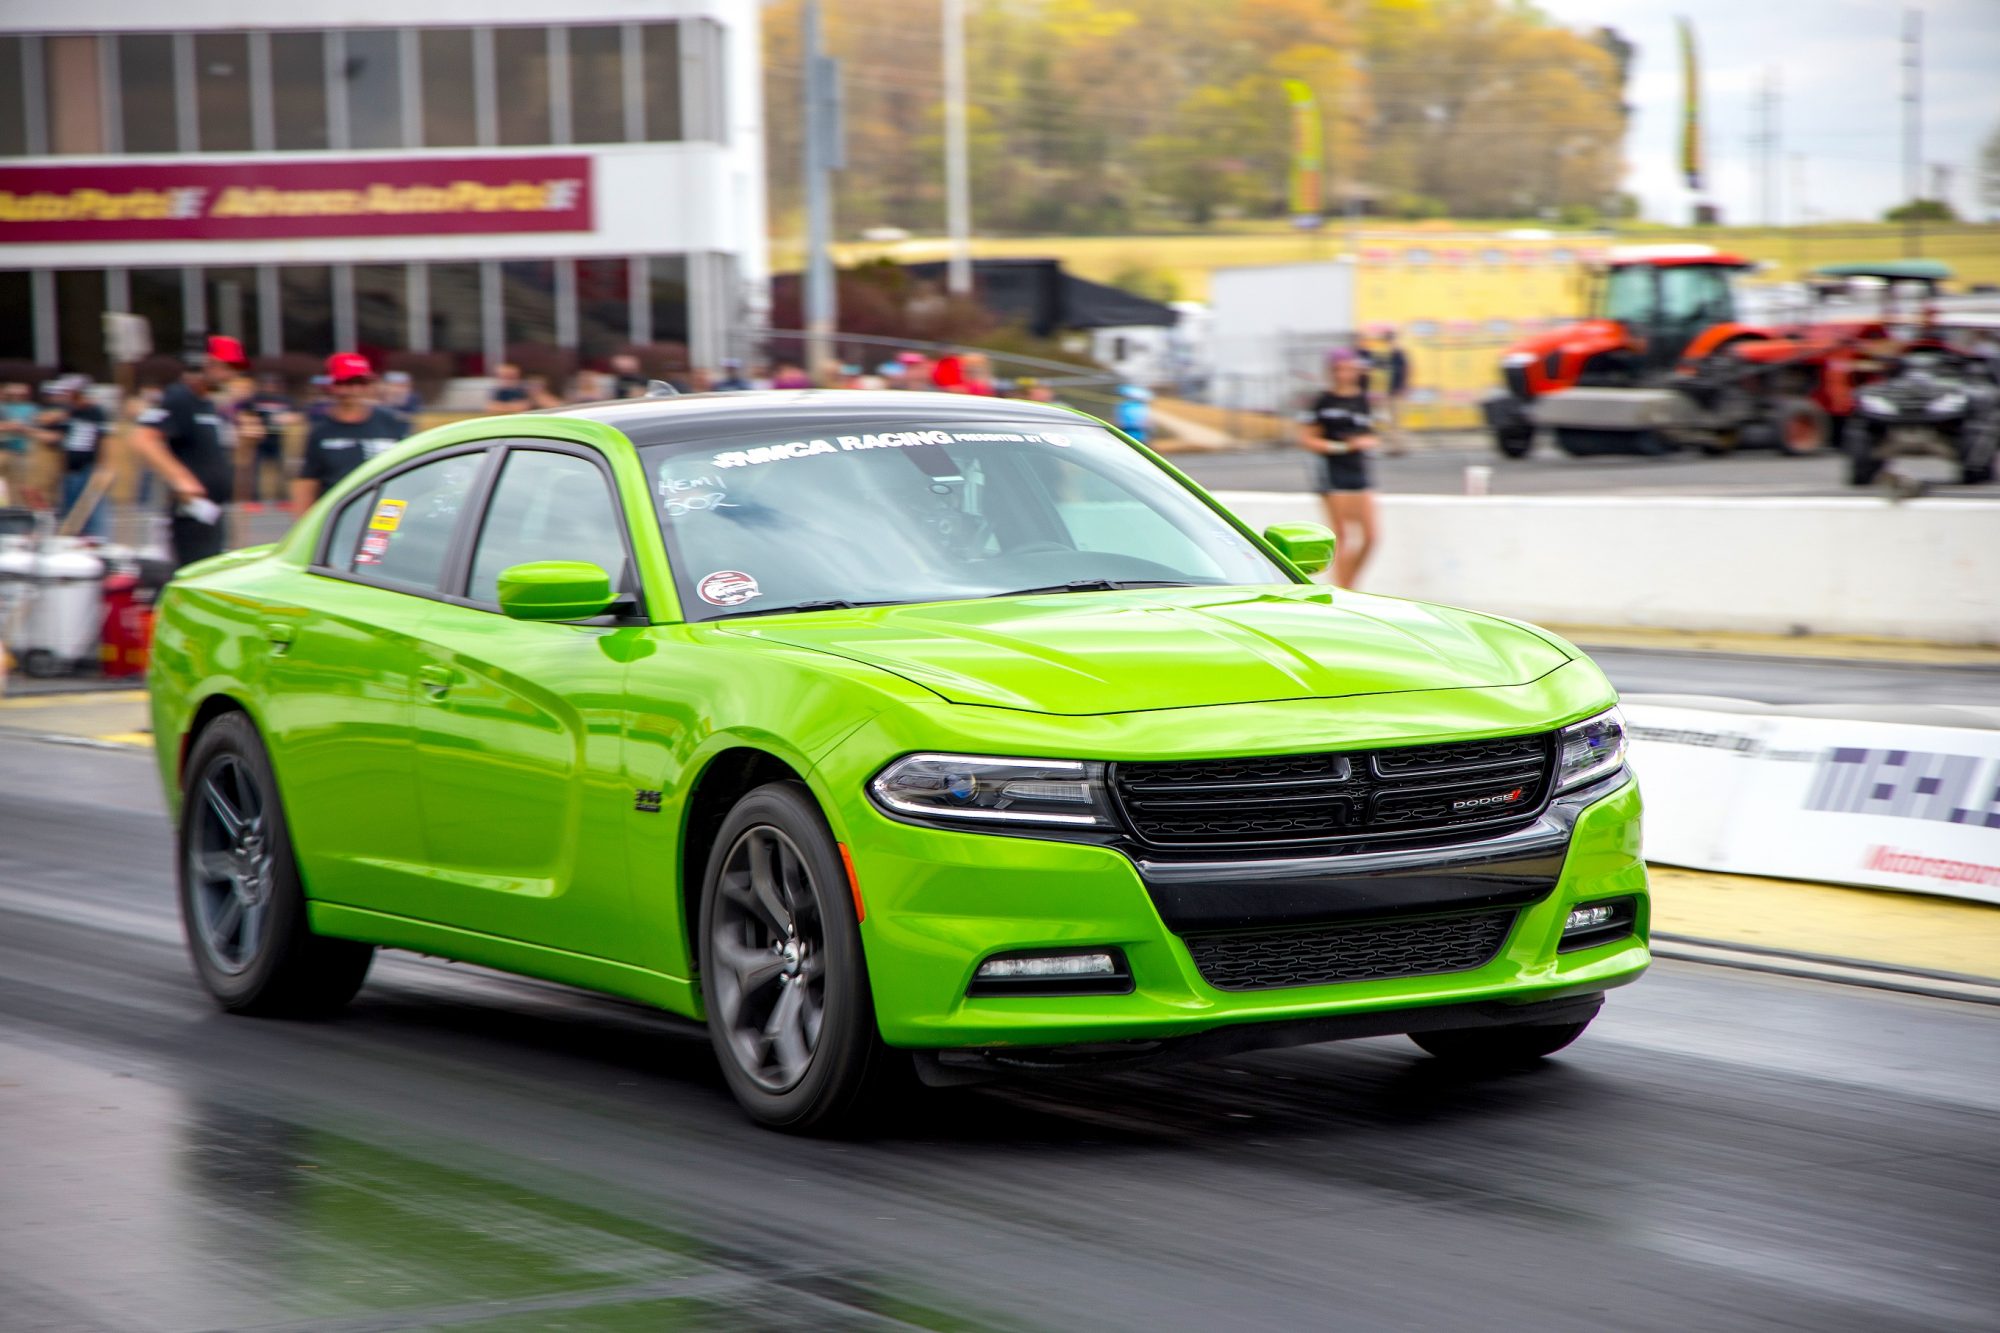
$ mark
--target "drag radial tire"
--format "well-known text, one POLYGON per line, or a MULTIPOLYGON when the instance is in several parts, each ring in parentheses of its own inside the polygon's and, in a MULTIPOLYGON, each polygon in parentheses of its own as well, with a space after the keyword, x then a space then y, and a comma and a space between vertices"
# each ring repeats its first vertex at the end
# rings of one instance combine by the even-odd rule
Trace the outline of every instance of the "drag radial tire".
POLYGON ((343 1007, 360 988, 374 954, 370 945, 315 935, 308 926, 306 904, 268 752, 249 717, 233 712, 216 717, 195 740, 185 768, 178 834, 178 885, 182 919, 191 956, 201 981, 225 1010, 246 1015, 322 1016, 343 1007))
POLYGON ((879 1035, 852 896, 840 852, 811 794, 801 783, 770 783, 746 794, 727 815, 716 837, 703 881, 699 920, 700 978, 709 1031, 726 1081, 742 1108, 762 1126, 795 1133, 836 1133, 851 1129, 882 1093, 908 1081, 909 1058, 885 1046, 879 1035))
POLYGON ((1589 1020, 1576 1023, 1556 1025, 1526 1025, 1444 1030, 1410 1034, 1412 1042, 1437 1059, 1468 1068, 1508 1068, 1530 1064, 1573 1043, 1589 1025, 1589 1020))

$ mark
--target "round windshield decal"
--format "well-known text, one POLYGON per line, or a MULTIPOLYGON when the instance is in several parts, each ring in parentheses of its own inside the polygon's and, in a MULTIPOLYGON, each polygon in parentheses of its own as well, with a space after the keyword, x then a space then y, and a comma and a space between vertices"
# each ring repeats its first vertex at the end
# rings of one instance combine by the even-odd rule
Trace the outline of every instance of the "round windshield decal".
POLYGON ((1060 447, 1068 447, 1071 441, 1068 435, 1055 432, 1043 432, 1041 438, 1049 444, 1060 447))
POLYGON ((712 573, 701 579, 695 591, 702 600, 714 606, 734 606, 759 596, 760 590, 754 577, 745 572, 734 570, 724 570, 712 573))

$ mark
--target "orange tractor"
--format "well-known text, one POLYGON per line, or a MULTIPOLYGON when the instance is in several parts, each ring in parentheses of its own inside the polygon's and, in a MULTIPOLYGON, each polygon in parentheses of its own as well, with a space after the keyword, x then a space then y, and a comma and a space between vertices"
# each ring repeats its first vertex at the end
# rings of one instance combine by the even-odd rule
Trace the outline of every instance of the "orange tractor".
POLYGON ((1702 245, 1665 245, 1615 248, 1607 265, 1591 275, 1590 317, 1530 336, 1513 345, 1500 361, 1504 389, 1481 404, 1497 449, 1510 458, 1526 457, 1542 430, 1567 454, 1663 454, 1688 445, 1714 454, 1755 446, 1805 453, 1839 439, 1839 423, 1851 413, 1858 376, 1867 373, 1869 344, 1887 335, 1879 321, 1842 320, 1774 327, 1739 321, 1733 278, 1752 262, 1702 245))

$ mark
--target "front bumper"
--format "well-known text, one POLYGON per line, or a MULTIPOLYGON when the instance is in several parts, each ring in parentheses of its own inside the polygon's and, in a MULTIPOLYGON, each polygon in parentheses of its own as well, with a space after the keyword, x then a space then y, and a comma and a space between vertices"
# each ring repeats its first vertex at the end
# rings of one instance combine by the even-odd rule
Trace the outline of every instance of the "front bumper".
MULTIPOLYGON (((1465 1005, 1466 1025, 1509 1020, 1509 1008, 1588 998, 1635 979, 1649 963, 1647 884, 1640 846, 1640 796, 1628 772, 1557 801, 1529 828, 1478 843, 1425 851, 1188 865, 1135 861, 1116 849, 1087 844, 945 831, 898 823, 867 809, 850 812, 846 834, 866 911, 862 932, 880 1030, 889 1044, 909 1048, 984 1052, 1121 1043, 1177 1042, 1230 1028, 1229 1049, 1325 1038, 1290 1034, 1362 1035, 1439 1026, 1438 1012, 1465 1005), (1441 974, 1251 990, 1221 990, 1206 981, 1183 935, 1232 926, 1306 925, 1473 909, 1506 909, 1516 914, 1496 954, 1479 966, 1441 974), (1106 946, 1122 949, 1134 979, 1129 994, 968 996, 978 963, 992 953, 1106 946), (1630 897, 1638 904, 1632 934, 1596 946, 1559 953, 1557 947, 1569 910, 1582 901, 1630 897)), ((1518 1010, 1529 1021, 1570 1021, 1518 1010)))

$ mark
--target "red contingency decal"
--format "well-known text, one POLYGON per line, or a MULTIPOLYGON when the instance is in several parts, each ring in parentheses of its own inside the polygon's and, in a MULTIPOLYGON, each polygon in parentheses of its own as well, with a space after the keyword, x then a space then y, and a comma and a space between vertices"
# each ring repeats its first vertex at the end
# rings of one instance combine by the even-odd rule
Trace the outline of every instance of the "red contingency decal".
POLYGON ((733 606, 759 596, 760 590, 754 577, 742 571, 724 570, 711 573, 700 580, 695 591, 702 600, 715 606, 733 606))

